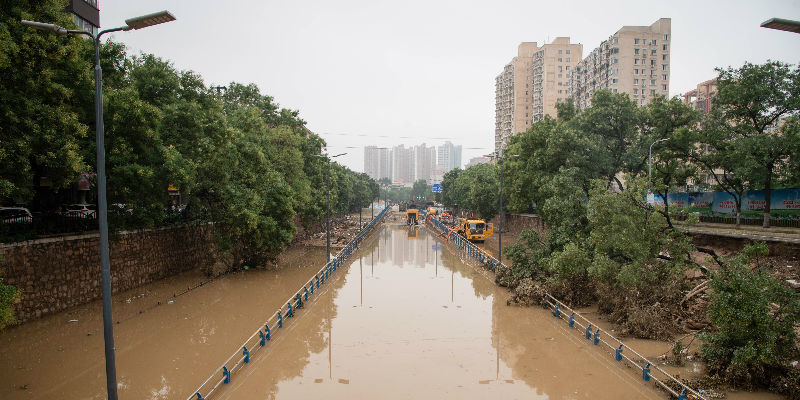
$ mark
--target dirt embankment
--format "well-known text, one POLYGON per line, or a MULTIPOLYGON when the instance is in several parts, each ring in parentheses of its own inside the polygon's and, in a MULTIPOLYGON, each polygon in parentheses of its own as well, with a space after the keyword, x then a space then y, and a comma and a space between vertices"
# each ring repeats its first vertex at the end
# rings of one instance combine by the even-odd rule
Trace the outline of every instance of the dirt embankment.
MULTIPOLYGON (((360 231, 362 227, 368 224, 372 218, 370 211, 366 210, 361 217, 361 221, 359 224, 359 214, 355 213, 339 216, 331 216, 331 235, 330 240, 332 249, 344 248, 360 231)), ((313 224, 299 234, 293 239, 293 244, 300 244, 306 246, 325 247, 327 243, 326 226, 326 221, 313 224)))

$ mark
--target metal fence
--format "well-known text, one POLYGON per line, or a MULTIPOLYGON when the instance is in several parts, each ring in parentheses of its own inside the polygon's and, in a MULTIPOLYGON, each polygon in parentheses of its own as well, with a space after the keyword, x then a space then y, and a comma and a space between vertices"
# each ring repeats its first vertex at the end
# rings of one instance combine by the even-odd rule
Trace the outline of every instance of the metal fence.
POLYGON ((338 268, 344 264, 345 260, 357 250, 358 246, 366 236, 380 221, 389 209, 385 208, 360 231, 352 241, 324 266, 312 276, 308 283, 299 288, 275 313, 262 324, 263 328, 259 327, 220 367, 189 396, 186 400, 203 400, 210 399, 222 385, 230 383, 232 374, 239 370, 249 363, 252 356, 260 350, 266 347, 274 335, 280 332, 284 326, 289 323, 294 316, 315 293, 319 292, 320 286, 324 284, 338 268))
MULTIPOLYGON (((631 348, 616 338, 600 330, 596 325, 549 294, 545 294, 544 302, 553 310, 554 317, 566 320, 571 328, 577 325, 584 330, 585 339, 592 341, 594 345, 603 344, 612 350, 616 361, 624 360, 642 371, 642 379, 647 382, 651 380, 679 400, 687 400, 689 395, 693 395, 698 399, 707 400, 704 396, 666 372, 631 348), (669 382, 680 388, 678 392, 665 382, 669 382), (568 310, 569 316, 565 315, 564 310, 568 310)), ((448 239, 457 245, 465 254, 469 258, 484 264, 493 271, 499 266, 503 264, 480 248, 449 228, 431 215, 427 221, 446 235, 448 239)))

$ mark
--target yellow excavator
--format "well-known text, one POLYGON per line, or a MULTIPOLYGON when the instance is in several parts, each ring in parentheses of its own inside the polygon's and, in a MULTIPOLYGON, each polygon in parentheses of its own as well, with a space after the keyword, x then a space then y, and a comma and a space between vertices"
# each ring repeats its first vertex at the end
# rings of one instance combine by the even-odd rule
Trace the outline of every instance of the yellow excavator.
POLYGON ((461 218, 458 224, 453 229, 468 240, 472 242, 482 243, 493 234, 493 223, 487 223, 482 219, 475 219, 461 218))
POLYGON ((410 205, 407 210, 406 213, 406 224, 409 225, 417 225, 419 222, 419 211, 414 205, 410 205))

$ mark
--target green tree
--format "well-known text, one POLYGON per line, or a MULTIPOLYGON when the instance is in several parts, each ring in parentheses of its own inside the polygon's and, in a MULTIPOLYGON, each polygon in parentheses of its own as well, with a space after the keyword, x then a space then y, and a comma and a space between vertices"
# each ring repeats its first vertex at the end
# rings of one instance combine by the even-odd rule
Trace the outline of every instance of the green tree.
POLYGON ((81 102, 80 90, 92 90, 91 60, 83 57, 88 42, 73 36, 63 36, 34 30, 20 24, 21 19, 45 21, 69 27, 74 26, 69 16, 63 12, 63 2, 54 0, 33 2, 17 0, 4 2, 0 20, 0 115, 4 116, 0 128, 0 202, 30 202, 45 177, 56 191, 70 186, 86 168, 80 144, 87 133, 87 126, 80 118, 83 108, 92 106, 81 102))
POLYGON ((718 374, 730 382, 747 386, 764 385, 774 378, 785 375, 792 368, 787 365, 796 354, 796 336, 795 327, 800 321, 800 299, 798 295, 785 287, 767 272, 759 268, 752 270, 749 266, 753 258, 768 253, 764 242, 745 248, 740 255, 726 261, 719 271, 713 273, 710 285, 712 289, 708 316, 714 327, 700 335, 703 343, 701 351, 713 374, 718 374))
POLYGON ((714 100, 714 107, 719 108, 723 122, 717 128, 725 133, 725 140, 737 143, 746 157, 738 161, 746 164, 749 172, 746 178, 765 190, 764 227, 770 227, 770 210, 771 191, 776 172, 782 169, 800 137, 794 134, 786 135, 786 131, 779 129, 785 117, 798 115, 800 111, 800 68, 776 61, 770 61, 761 65, 746 63, 740 68, 719 69, 718 92, 714 100))
POLYGON ((668 100, 660 96, 655 98, 642 110, 643 114, 642 135, 637 147, 643 155, 647 154, 645 148, 649 151, 649 146, 656 141, 666 139, 666 141, 656 145, 653 152, 654 156, 652 169, 653 173, 653 191, 665 199, 665 209, 663 213, 669 226, 673 227, 669 211, 668 193, 678 187, 686 185, 688 181, 696 176, 695 166, 689 162, 691 152, 695 145, 695 137, 690 131, 696 124, 699 117, 696 111, 692 109, 676 97, 668 100))
POLYGON ((494 164, 479 164, 469 168, 459 175, 455 183, 455 199, 460 208, 476 211, 483 219, 489 220, 495 216, 499 210, 499 170, 494 164))
POLYGON ((441 201, 446 207, 452 207, 457 204, 455 194, 455 185, 456 181, 459 176, 463 171, 459 167, 451 170, 444 174, 441 185, 442 186, 441 201))

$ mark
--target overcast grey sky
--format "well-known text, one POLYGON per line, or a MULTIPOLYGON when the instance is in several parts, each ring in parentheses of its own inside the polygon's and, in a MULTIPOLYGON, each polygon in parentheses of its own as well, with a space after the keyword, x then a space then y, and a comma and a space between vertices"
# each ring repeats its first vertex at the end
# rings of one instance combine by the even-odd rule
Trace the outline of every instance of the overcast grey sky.
POLYGON ((339 160, 355 171, 363 171, 363 145, 440 145, 446 138, 465 147, 461 161, 493 151, 494 129, 494 79, 515 54, 521 41, 549 42, 557 36, 567 36, 584 47, 584 56, 624 25, 648 25, 662 17, 672 18, 671 74, 670 93, 676 95, 694 88, 697 83, 714 77, 716 66, 741 66, 746 60, 758 64, 770 59, 796 64, 800 61, 800 34, 759 28, 760 23, 772 17, 800 20, 800 0, 716 1, 693 0, 627 1, 445 1, 311 0, 301 1, 227 0, 150 0, 124 1, 100 0, 102 27, 124 25, 124 19, 168 8, 179 20, 143 30, 114 34, 115 40, 127 44, 130 53, 148 52, 172 61, 177 68, 201 73, 207 84, 255 83, 283 107, 298 109, 310 128, 327 140, 331 152, 349 152, 339 160))

